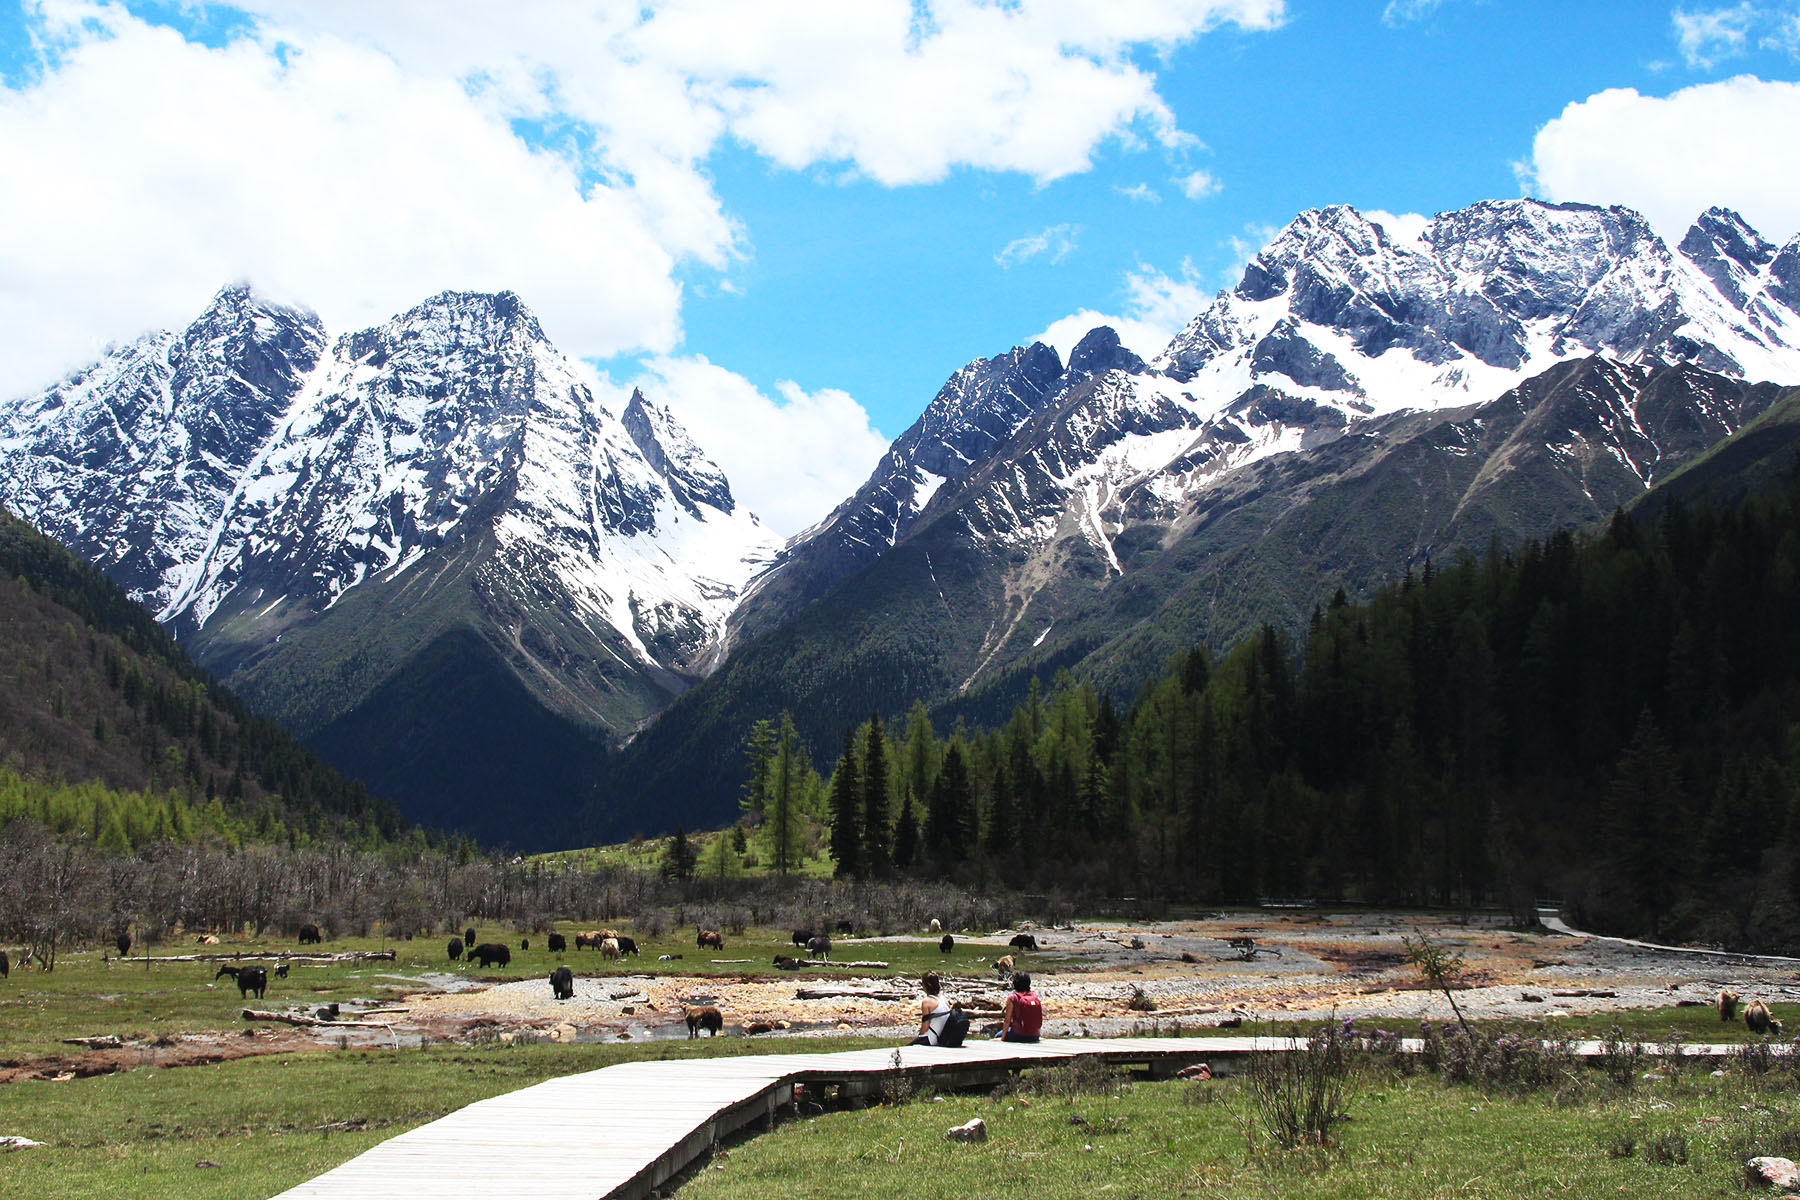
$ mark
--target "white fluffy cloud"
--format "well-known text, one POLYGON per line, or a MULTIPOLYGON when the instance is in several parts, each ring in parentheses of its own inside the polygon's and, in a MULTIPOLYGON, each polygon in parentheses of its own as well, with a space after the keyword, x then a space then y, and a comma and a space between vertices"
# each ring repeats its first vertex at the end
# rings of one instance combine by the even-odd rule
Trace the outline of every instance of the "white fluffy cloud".
POLYGON ((1221 190, 1222 185, 1216 177, 1204 170, 1196 170, 1174 181, 1188 199, 1198 201, 1214 194, 1221 190))
POLYGON ((1708 69, 1720 61, 1743 54, 1748 47, 1752 28, 1762 17, 1754 4, 1743 2, 1734 7, 1695 11, 1677 9, 1671 17, 1682 56, 1689 67, 1708 69))
POLYGON ((370 4, 360 0, 244 0, 238 34, 211 49, 102 0, 24 0, 25 27, 45 56, 23 85, 0 89, 0 320, 8 331, 0 394, 16 394, 93 355, 102 341, 188 320, 221 283, 245 277, 273 295, 314 305, 336 328, 380 319, 440 288, 512 288, 522 293, 564 350, 597 357, 624 350, 673 351, 679 344, 682 264, 728 271, 745 241, 704 167, 716 147, 731 138, 787 169, 829 167, 890 184, 931 182, 958 167, 1024 173, 1042 181, 1085 170, 1102 144, 1192 146, 1132 51, 1174 47, 1222 24, 1269 30, 1284 21, 1283 0, 587 0, 498 5, 470 0, 370 4))
POLYGON ((1011 241, 995 256, 995 262, 1003 268, 1009 268, 1047 254, 1051 263, 1059 263, 1076 249, 1080 226, 1064 223, 1049 227, 1038 233, 1022 236, 1011 241))
POLYGON ((1743 77, 1689 87, 1662 98, 1643 95, 1632 89, 1611 89, 1572 104, 1536 133, 1530 161, 1519 166, 1522 183, 1547 199, 1625 204, 1642 212, 1665 237, 1678 239, 1697 216, 1713 204, 1732 207, 1770 238, 1780 241, 1800 230, 1800 160, 1787 150, 1800 142, 1800 84, 1743 77))
POLYGON ((1144 266, 1127 275, 1124 284, 1126 302, 1122 314, 1108 314, 1088 309, 1058 319, 1033 339, 1054 347, 1066 359, 1083 336, 1097 326, 1112 326, 1124 345, 1148 361, 1164 350, 1170 340, 1210 302, 1211 296, 1198 284, 1198 273, 1191 262, 1184 262, 1181 276, 1173 277, 1144 266))
POLYGON ((747 379, 700 356, 662 357, 649 361, 644 375, 633 382, 651 399, 672 408, 702 449, 725 471, 737 497, 774 530, 789 537, 825 517, 832 507, 864 482, 889 443, 870 423, 867 412, 847 393, 829 387, 810 393, 789 381, 777 384, 778 397, 767 396, 747 379))

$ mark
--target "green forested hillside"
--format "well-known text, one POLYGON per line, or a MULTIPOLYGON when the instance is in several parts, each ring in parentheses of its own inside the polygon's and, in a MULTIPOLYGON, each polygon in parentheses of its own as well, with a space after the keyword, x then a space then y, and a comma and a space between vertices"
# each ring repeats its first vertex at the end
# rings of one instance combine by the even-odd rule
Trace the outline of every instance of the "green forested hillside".
POLYGON ((119 850, 157 838, 298 839, 341 837, 359 841, 391 840, 407 828, 395 809, 337 773, 271 723, 254 715, 197 667, 142 608, 102 575, 27 525, 0 509, 0 820, 28 815, 58 830, 119 850))
POLYGON ((1647 369, 1597 357, 1560 363, 1491 401, 1461 409, 1408 410, 1324 433, 1302 453, 1272 455, 1221 475, 1174 502, 1129 490, 1109 513, 1105 549, 1065 512, 1066 492, 1047 480, 1058 457, 1045 439, 1069 423, 1061 409, 1044 412, 986 462, 943 486, 913 529, 871 564, 843 578, 786 623, 734 649, 720 670, 685 694, 618 756, 609 803, 589 810, 593 836, 627 836, 616 817, 642 792, 676 797, 683 808, 668 819, 704 825, 724 820, 733 789, 741 729, 756 716, 788 709, 809 744, 822 750, 873 709, 891 720, 922 699, 938 723, 1001 724, 1029 691, 1066 669, 1123 704, 1185 647, 1204 643, 1215 655, 1266 623, 1292 637, 1303 636, 1312 607, 1340 587, 1359 601, 1431 558, 1449 560, 1458 546, 1519 545, 1527 538, 1598 523, 1682 465, 1712 452, 1726 475, 1750 442, 1725 436, 1794 392, 1719 376, 1688 366, 1647 369), (1059 530, 1048 542, 1017 534, 1031 519, 1059 530))
POLYGON ((1728 511, 1665 505, 1652 522, 1618 516, 1605 528, 1425 570, 1357 605, 1340 596, 1318 610, 1297 642, 1268 626, 1215 660, 1201 647, 1183 655, 1122 714, 1095 688, 1064 676, 1049 695, 1035 693, 1002 727, 941 737, 919 709, 902 733, 867 724, 851 738, 833 781, 834 850, 859 872, 907 871, 1054 889, 1239 903, 1271 895, 1388 903, 1467 905, 1558 896, 1582 919, 1602 929, 1769 949, 1800 946, 1800 471, 1728 511))

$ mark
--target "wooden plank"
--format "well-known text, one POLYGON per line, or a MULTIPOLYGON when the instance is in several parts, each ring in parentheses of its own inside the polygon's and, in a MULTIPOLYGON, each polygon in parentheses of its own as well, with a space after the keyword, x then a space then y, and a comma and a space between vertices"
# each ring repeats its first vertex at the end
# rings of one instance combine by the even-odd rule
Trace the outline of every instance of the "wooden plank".
MULTIPOLYGON (((732 1131, 769 1116, 791 1099, 794 1084, 870 1086, 889 1075, 957 1080, 982 1072, 1024 1069, 1082 1056, 1098 1056, 1114 1063, 1155 1065, 1202 1059, 1224 1061, 1296 1048, 1294 1037, 1053 1039, 1036 1044, 977 1041, 958 1048, 903 1046, 891 1049, 628 1063, 560 1078, 482 1101, 394 1137, 283 1195, 277 1200, 383 1200, 428 1182, 434 1200, 491 1200, 498 1195, 530 1196, 534 1200, 595 1200, 646 1196, 732 1131)), ((1687 1057, 1724 1057, 1737 1052, 1736 1045, 1690 1044, 1681 1049, 1687 1057)), ((1609 1052, 1605 1042, 1583 1041, 1571 1046, 1577 1057, 1597 1057, 1609 1052)), ((1421 1040, 1404 1039, 1403 1052, 1421 1052, 1421 1040)))

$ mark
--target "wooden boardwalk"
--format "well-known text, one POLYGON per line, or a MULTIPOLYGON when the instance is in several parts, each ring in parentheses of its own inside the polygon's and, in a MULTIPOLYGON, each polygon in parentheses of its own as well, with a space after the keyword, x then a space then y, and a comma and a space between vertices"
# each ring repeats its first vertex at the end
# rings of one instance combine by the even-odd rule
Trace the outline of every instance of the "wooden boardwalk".
MULTIPOLYGON (((896 1075, 928 1080, 944 1089, 998 1081, 1013 1071, 1081 1056, 1095 1056, 1119 1066, 1142 1066, 1161 1076, 1202 1060, 1219 1070, 1254 1053, 1291 1050, 1295 1043, 1287 1037, 1052 1039, 1033 1046, 975 1040, 958 1049, 906 1046, 895 1049, 632 1062, 554 1079, 479 1102, 395 1137, 276 1198, 282 1200, 391 1200, 428 1188, 433 1200, 495 1200, 503 1196, 526 1196, 536 1200, 641 1199, 709 1150, 714 1142, 755 1121, 772 1123, 777 1111, 792 1102, 795 1084, 867 1095, 896 1075)), ((1737 1049, 1733 1045, 1687 1045, 1684 1056, 1725 1057, 1737 1049)), ((1592 1058, 1604 1052, 1600 1042, 1582 1042, 1575 1053, 1592 1058)), ((1417 1053, 1420 1043, 1409 1038, 1403 1048, 1417 1053)))

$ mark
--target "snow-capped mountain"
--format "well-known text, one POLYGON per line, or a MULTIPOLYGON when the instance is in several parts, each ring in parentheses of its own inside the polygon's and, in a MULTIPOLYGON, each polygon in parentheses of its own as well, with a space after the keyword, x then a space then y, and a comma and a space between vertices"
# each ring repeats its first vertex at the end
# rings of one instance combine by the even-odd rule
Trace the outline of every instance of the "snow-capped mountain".
POLYGON ((703 747, 723 733, 707 722, 738 706, 793 711, 813 745, 832 745, 846 723, 923 700, 944 717, 1002 718, 1030 681, 1067 667, 1123 695, 1197 641, 1223 645, 1264 622, 1295 627, 1340 584, 1354 594, 1459 546, 1514 541, 1601 519, 1753 419, 1800 376, 1800 238, 1778 249, 1725 209, 1706 212, 1674 249, 1626 209, 1515 200, 1386 224, 1342 205, 1301 214, 1149 364, 1126 359, 1109 330, 1090 333, 1066 369, 1040 344, 976 362, 958 372, 857 493, 755 580, 732 628, 773 633, 735 646, 732 659, 631 749, 653 786, 705 792, 703 747))
POLYGON ((623 738, 685 686, 720 635, 746 581, 773 557, 781 542, 735 500, 727 482, 668 411, 635 393, 620 414, 608 409, 514 294, 443 293, 380 326, 329 340, 314 314, 272 304, 242 286, 229 288, 183 333, 151 333, 38 394, 0 408, 0 501, 118 578, 240 690, 309 736, 345 715, 451 625, 474 629, 546 709, 623 738))
MULTIPOLYGON (((1110 533, 1155 511, 1174 522, 1182 505, 1224 475, 1267 456, 1311 448, 1381 414, 1464 406, 1492 399, 1558 362, 1596 355, 1642 367, 1684 362, 1746 380, 1800 380, 1800 238, 1778 250, 1727 209, 1710 209, 1673 250, 1634 211, 1510 199, 1387 226, 1345 205, 1302 213, 1249 263, 1237 288, 1222 293, 1150 364, 1124 360, 1111 330, 1094 331, 1062 372, 1052 350, 1038 345, 972 363, 956 374, 860 490, 825 523, 803 535, 753 587, 745 608, 768 624, 767 600, 783 591, 778 581, 823 559, 857 566, 903 537, 948 479, 981 472, 983 457, 1031 427, 1039 443, 978 495, 954 488, 972 538, 1044 545, 1063 525, 1079 530, 1111 562, 1110 533)), ((817 586, 789 590, 809 600, 817 586)))

